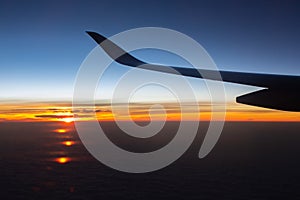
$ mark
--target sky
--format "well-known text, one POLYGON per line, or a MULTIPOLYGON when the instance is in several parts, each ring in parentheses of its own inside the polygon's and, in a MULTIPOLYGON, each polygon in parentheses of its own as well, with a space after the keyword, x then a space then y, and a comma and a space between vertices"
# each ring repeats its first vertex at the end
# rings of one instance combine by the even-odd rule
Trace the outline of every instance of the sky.
MULTIPOLYGON (((264 73, 300 75, 300 1, 257 1, 166 1, 137 1, 133 0, 121 1, 110 0, 106 1, 2 1, 0 3, 0 95, 1 101, 22 100, 56 100, 71 99, 77 71, 85 58, 96 45, 94 41, 89 38, 85 31, 89 30, 98 32, 108 37, 129 29, 143 27, 161 27, 173 29, 181 32, 191 37, 201 44, 207 51, 221 70, 264 73)), ((244 90, 238 86, 231 86, 233 95, 244 90)), ((142 60, 149 61, 145 52, 142 60)))

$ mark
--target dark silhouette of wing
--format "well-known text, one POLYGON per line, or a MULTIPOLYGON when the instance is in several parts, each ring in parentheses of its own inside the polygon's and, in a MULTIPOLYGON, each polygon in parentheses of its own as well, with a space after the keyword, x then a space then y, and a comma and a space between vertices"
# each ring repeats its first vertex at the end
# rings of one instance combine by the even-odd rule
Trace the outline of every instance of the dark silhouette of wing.
POLYGON ((178 74, 189 77, 199 78, 220 81, 219 76, 220 74, 222 78, 222 81, 240 84, 256 86, 266 88, 261 90, 243 95, 236 98, 236 102, 261 107, 281 110, 290 111, 300 111, 300 92, 298 92, 300 88, 300 76, 279 75, 271 74, 247 73, 242 72, 220 71, 209 70, 190 68, 177 67, 160 65, 150 64, 140 60, 134 57, 114 43, 100 34, 93 32, 87 32, 103 49, 112 59, 121 64, 133 67, 165 73, 174 74, 178 74))

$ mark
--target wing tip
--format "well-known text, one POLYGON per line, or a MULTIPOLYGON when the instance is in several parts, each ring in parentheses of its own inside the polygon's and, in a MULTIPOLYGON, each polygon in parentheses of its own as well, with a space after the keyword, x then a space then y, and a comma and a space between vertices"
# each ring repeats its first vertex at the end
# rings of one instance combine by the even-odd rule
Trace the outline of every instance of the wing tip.
POLYGON ((95 32, 91 31, 86 31, 87 34, 91 37, 99 44, 106 40, 107 38, 95 32))

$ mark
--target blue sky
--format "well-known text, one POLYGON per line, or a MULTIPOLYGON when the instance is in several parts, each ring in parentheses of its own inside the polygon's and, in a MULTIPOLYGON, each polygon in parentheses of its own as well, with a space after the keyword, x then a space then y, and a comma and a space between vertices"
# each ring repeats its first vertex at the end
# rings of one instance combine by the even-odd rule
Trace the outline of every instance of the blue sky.
MULTIPOLYGON (((111 36, 127 29, 150 26, 170 28, 186 34, 200 43, 209 53, 220 69, 264 73, 272 73, 300 75, 300 3, 295 1, 168 1, 110 1, 0 1, 0 8, 0 98, 5 99, 67 99, 72 96, 74 79, 81 63, 87 55, 96 45, 85 33, 86 30, 93 30, 107 36, 111 36)), ((148 60, 145 56, 142 60, 148 60)))

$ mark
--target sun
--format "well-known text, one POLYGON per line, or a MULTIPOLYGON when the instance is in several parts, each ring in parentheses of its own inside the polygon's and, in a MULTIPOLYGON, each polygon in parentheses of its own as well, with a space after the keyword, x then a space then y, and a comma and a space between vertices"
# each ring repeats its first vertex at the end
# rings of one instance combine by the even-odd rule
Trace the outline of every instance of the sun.
POLYGON ((63 118, 62 121, 66 122, 64 123, 69 123, 74 122, 74 118, 72 117, 68 118, 63 118))

